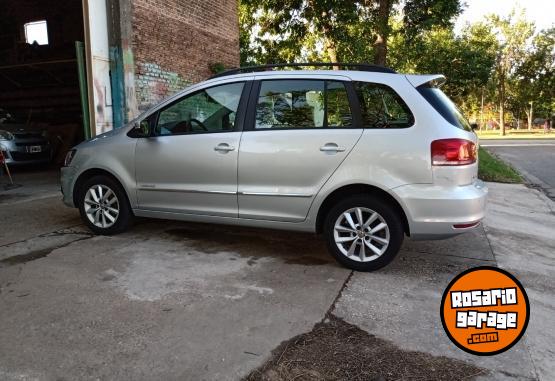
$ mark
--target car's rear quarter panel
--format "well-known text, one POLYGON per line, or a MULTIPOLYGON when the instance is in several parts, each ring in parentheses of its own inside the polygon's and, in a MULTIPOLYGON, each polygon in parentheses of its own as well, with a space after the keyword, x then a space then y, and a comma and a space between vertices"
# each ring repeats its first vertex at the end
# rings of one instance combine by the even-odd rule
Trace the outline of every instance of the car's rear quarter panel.
POLYGON ((350 154, 321 189, 312 206, 309 216, 310 221, 315 221, 319 209, 326 197, 334 191, 344 186, 355 184, 364 184, 374 186, 387 192, 397 199, 408 216, 410 213, 402 202, 391 189, 407 184, 419 183, 424 184, 431 184, 433 180, 430 158, 430 141, 433 135, 433 128, 429 128, 433 118, 420 111, 423 106, 418 93, 403 76, 392 74, 354 73, 352 79, 356 81, 365 81, 384 84, 394 89, 405 101, 411 110, 415 118, 414 126, 408 128, 388 129, 365 129, 360 139, 350 154))
POLYGON ((477 173, 477 163, 458 167, 433 167, 431 161, 431 141, 438 139, 459 138, 477 142, 475 133, 459 129, 446 122, 403 75, 362 73, 352 73, 352 80, 380 83, 390 86, 401 96, 413 113, 415 121, 413 127, 396 129, 365 129, 361 138, 350 154, 321 189, 314 201, 308 216, 309 221, 316 221, 318 210, 328 195, 341 187, 353 184, 364 184, 377 187, 388 193, 399 202, 405 213, 411 229, 420 234, 421 223, 437 221, 438 225, 422 231, 422 238, 437 229, 437 233, 445 235, 455 231, 445 231, 445 222, 482 218, 485 199, 479 196, 482 192, 474 187, 477 173), (470 202, 471 210, 464 211, 464 215, 455 211, 458 199, 469 205, 465 200, 475 198, 476 202, 470 202), (415 194, 410 192, 412 188, 423 191, 416 194, 426 196, 424 200, 411 198, 415 194), (455 196, 454 202, 448 201, 455 196))

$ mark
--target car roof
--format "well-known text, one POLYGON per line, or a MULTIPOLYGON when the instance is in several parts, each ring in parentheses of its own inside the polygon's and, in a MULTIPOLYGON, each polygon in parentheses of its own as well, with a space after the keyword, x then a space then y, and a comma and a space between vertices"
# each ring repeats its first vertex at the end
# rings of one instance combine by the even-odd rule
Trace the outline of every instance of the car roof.
POLYGON ((438 74, 415 74, 393 73, 368 71, 354 70, 269 70, 234 74, 222 76, 217 76, 202 82, 200 84, 205 85, 213 83, 230 82, 237 80, 248 80, 270 78, 287 78, 304 77, 308 78, 337 77, 358 81, 375 81, 385 83, 390 79, 402 77, 407 80, 415 87, 428 83, 442 84, 445 80, 445 76, 438 74))
POLYGON ((393 77, 404 76, 404 74, 394 73, 373 72, 354 70, 270 70, 266 71, 262 71, 252 72, 233 74, 211 78, 201 83, 206 83, 219 82, 223 80, 251 80, 255 78, 260 79, 274 77, 318 77, 329 76, 346 77, 351 79, 370 78, 389 78, 393 77))

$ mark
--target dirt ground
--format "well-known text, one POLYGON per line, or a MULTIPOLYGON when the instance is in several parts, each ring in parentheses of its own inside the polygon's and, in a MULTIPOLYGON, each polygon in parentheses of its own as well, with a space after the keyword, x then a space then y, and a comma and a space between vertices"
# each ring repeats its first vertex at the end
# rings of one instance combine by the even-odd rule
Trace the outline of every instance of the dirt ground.
POLYGON ((476 367, 465 362, 444 357, 437 357, 424 353, 403 350, 358 328, 330 314, 325 320, 317 324, 312 331, 302 334, 282 343, 277 349, 272 352, 272 357, 261 367, 255 370, 246 377, 245 381, 326 380, 373 380, 377 381, 394 380, 468 380, 488 373, 486 369, 476 367))

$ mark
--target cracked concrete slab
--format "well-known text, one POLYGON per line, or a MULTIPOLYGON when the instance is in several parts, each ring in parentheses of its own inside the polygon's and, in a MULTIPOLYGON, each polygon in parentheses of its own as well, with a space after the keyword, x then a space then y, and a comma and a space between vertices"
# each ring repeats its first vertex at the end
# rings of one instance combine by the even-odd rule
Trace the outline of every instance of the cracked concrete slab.
POLYGON ((541 380, 555 380, 555 350, 553 346, 555 339, 555 266, 555 238, 553 231, 555 224, 555 203, 538 190, 528 188, 522 185, 500 184, 490 184, 491 194, 484 225, 499 267, 508 270, 520 280, 527 292, 531 307, 530 320, 525 337, 525 343, 529 351, 537 376, 541 380))
POLYGON ((0 208, 0 221, 2 221, 2 228, 0 232, 0 246, 6 245, 30 239, 39 235, 53 232, 53 231, 79 225, 81 225, 78 209, 66 208, 61 201, 61 196, 56 196, 43 199, 36 199, 26 202, 15 204, 3 204, 0 208))
POLYGON ((12 282, 0 295, 0 371, 7 375, 36 374, 40 380, 116 378, 138 379, 238 379, 260 365, 282 341, 311 329, 326 313, 350 273, 328 258, 322 243, 310 235, 159 221, 141 224, 128 233, 113 237, 92 237, 55 250, 46 257, 0 270, 0 280, 11 271, 12 282), (205 241, 202 237, 208 233, 228 239, 205 241), (294 257, 304 252, 304 260, 296 263, 294 257))
POLYGON ((56 249, 67 245, 73 242, 93 236, 91 232, 83 226, 78 226, 72 228, 62 229, 47 233, 41 234, 35 237, 26 240, 20 241, 10 244, 0 246, 1 250, 0 255, 0 268, 12 264, 21 263, 48 255, 51 252, 56 249))
POLYGON ((400 349, 460 360, 491 370, 485 379, 553 379, 553 331, 550 326, 554 316, 553 257, 555 250, 550 236, 554 208, 547 198, 522 186, 491 186, 489 215, 484 223, 489 243, 483 229, 450 240, 421 242, 407 240, 398 258, 387 268, 371 274, 354 273, 338 299, 338 295, 351 273, 337 265, 327 254, 323 242, 312 235, 210 225, 141 220, 130 232, 112 237, 93 237, 80 223, 77 210, 65 208, 58 197, 41 199, 40 191, 26 199, 2 204, 0 218, 12 222, 0 234, 0 379, 12 380, 105 379, 239 379, 264 363, 281 343, 309 331, 331 310, 340 317, 400 349), (526 287, 532 306, 532 317, 525 339, 504 355, 480 359, 460 351, 445 336, 439 318, 439 303, 443 289, 456 274, 472 266, 497 264, 514 273, 526 287), (22 261, 9 261, 18 255, 22 261))
POLYGON ((378 272, 370 274, 355 273, 336 306, 334 313, 370 333, 404 348, 459 359, 492 370, 486 379, 503 379, 512 378, 550 380, 555 377, 555 353, 552 344, 555 340, 555 332, 552 327, 555 314, 555 240, 552 235, 555 218, 553 202, 539 191, 520 185, 490 184, 489 203, 483 230, 439 243, 431 242, 407 242, 399 259, 390 266, 378 272), (508 352, 493 357, 477 357, 462 352, 450 342, 443 331, 439 317, 439 308, 442 291, 453 277, 465 269, 484 264, 495 264, 513 273, 522 283, 527 291, 531 305, 531 317, 527 332, 522 340, 508 352))
POLYGON ((407 241, 398 259, 387 267, 377 272, 367 274, 355 273, 347 285, 333 312, 336 315, 372 334, 404 349, 461 360, 490 371, 489 375, 480 377, 487 379, 504 379, 508 378, 535 379, 535 371, 525 344, 520 342, 508 352, 492 357, 473 356, 458 349, 447 337, 442 326, 439 313, 442 294, 451 279, 466 269, 482 265, 495 265, 494 256, 483 230, 479 229, 473 233, 438 242, 419 242, 407 241))

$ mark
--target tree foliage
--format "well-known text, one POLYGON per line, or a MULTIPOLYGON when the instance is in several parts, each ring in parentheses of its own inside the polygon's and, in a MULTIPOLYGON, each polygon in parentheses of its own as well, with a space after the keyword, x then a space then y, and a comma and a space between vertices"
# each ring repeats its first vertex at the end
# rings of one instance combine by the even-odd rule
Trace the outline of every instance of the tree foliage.
POLYGON ((408 42, 400 35, 391 42, 391 61, 398 71, 410 73, 442 73, 449 79, 442 88, 466 111, 471 111, 481 93, 481 89, 487 84, 496 58, 497 42, 494 36, 482 23, 467 27, 460 36, 456 36, 451 29, 437 27, 423 34, 419 39, 408 42))
POLYGON ((404 31, 405 35, 409 41, 426 31, 436 28, 443 28, 452 29, 453 25, 453 18, 462 12, 462 6, 460 1, 450 0, 446 1, 428 0, 406 0, 403 12, 403 17, 404 31))
POLYGON ((292 61, 310 57, 316 57, 333 62, 349 60, 352 56, 363 57, 365 62, 386 63, 387 45, 389 39, 391 18, 398 13, 404 13, 406 37, 411 40, 435 26, 452 26, 453 18, 461 12, 460 0, 333 0, 242 0, 240 4, 240 14, 243 33, 242 42, 249 41, 248 45, 242 44, 243 57, 259 63, 292 61))
POLYGON ((544 117, 548 117, 555 108, 555 27, 539 32, 534 38, 531 47, 531 48, 518 67, 515 71, 514 80, 514 108, 519 111, 523 110, 527 117, 528 128, 531 128, 535 113, 544 117))
POLYGON ((499 123, 502 135, 505 135, 505 107, 512 90, 510 86, 516 72, 525 59, 529 42, 534 33, 534 26, 524 18, 523 12, 518 15, 513 11, 509 16, 502 18, 494 14, 488 18, 488 24, 492 31, 498 36, 499 48, 495 63, 493 80, 496 83, 497 95, 499 106, 499 123))
POLYGON ((514 11, 507 17, 488 16, 482 21, 467 26, 456 35, 453 30, 453 20, 462 10, 463 0, 240 0, 241 44, 241 63, 245 65, 302 61, 355 62, 372 62, 389 66, 401 72, 412 73, 441 73, 448 77, 443 89, 461 107, 472 120, 500 126, 503 134, 506 121, 525 118, 530 127, 535 115, 545 118, 553 115, 555 94, 555 27, 535 33, 533 25, 522 12, 514 11), (498 121, 493 122, 493 114, 499 115, 498 121))

